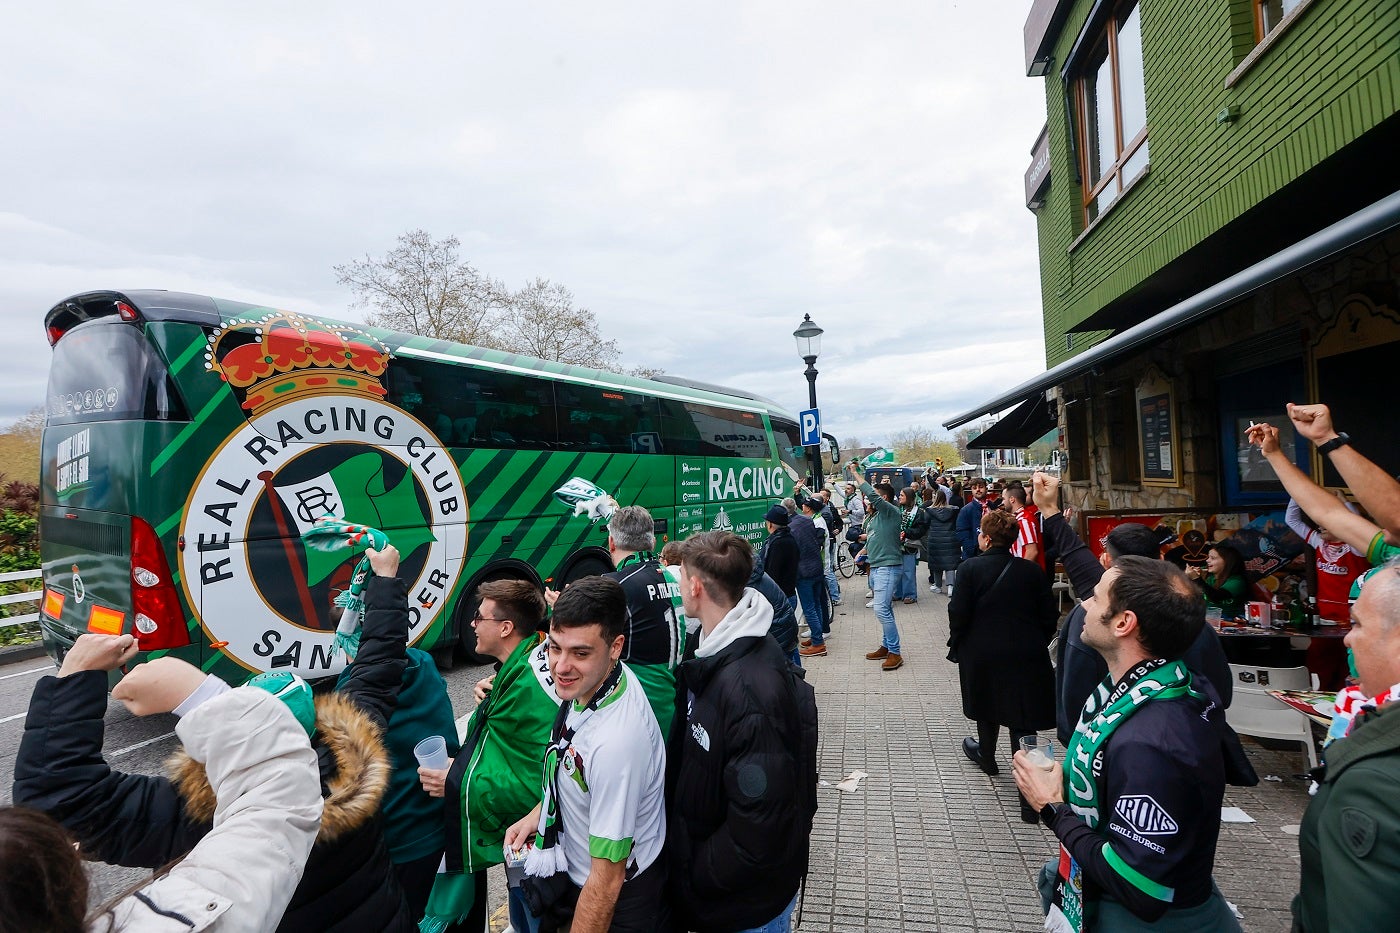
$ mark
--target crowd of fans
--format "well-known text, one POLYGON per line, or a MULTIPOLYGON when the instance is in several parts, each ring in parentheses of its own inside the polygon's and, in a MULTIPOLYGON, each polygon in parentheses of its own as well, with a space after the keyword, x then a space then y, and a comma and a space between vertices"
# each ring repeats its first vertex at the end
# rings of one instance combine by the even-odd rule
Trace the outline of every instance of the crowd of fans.
MULTIPOLYGON (((1233 681, 1209 613, 1232 613, 1249 591, 1236 551, 1199 540, 1165 554, 1152 528, 1129 522, 1112 529, 1097 557, 1061 513, 1058 480, 1037 472, 1028 485, 922 477, 903 491, 862 481, 850 465, 842 505, 799 484, 793 499, 772 505, 760 553, 728 530, 699 533, 656 554, 653 516, 633 505, 611 517, 607 542, 616 570, 552 591, 509 579, 482 584, 472 625, 496 672, 475 685, 476 706, 459 737, 444 682, 429 656, 407 646, 407 594, 393 546, 369 551, 364 615, 351 662, 332 689, 318 694, 290 673, 260 674, 238 689, 171 656, 146 661, 118 678, 111 694, 138 715, 174 712, 182 745, 166 777, 119 773, 101 755, 108 685, 138 652, 132 636, 84 635, 35 688, 15 769, 14 807, 0 808, 0 927, 24 930, 485 930, 487 869, 504 863, 516 933, 685 930, 763 933, 789 931, 807 866, 816 790, 817 706, 799 663, 826 654, 835 548, 848 546, 865 569, 882 643, 866 656, 891 672, 905 663, 892 604, 918 601, 917 563, 927 564, 930 592, 947 597, 948 659, 957 665, 965 716, 976 725, 960 751, 986 775, 999 775, 998 734, 1007 729, 1022 820, 1047 826, 1061 848, 1036 879, 1049 931, 1239 931, 1239 920, 1212 878, 1225 786, 1259 781, 1227 719, 1233 681), (89 910, 83 859, 154 869, 153 877, 89 910), (1062 622, 1046 571, 1061 566, 1080 601, 1062 622), (1057 765, 1039 733, 1053 729, 1064 753, 1057 765)), ((1261 423, 1248 431, 1293 498, 1287 521, 1316 553, 1326 613, 1348 615, 1351 665, 1300 834, 1301 884, 1293 905, 1295 931, 1355 930, 1389 924, 1400 884, 1400 486, 1333 429, 1326 406, 1289 406, 1293 427, 1331 461, 1361 509, 1319 487, 1280 453, 1277 428, 1261 423)))

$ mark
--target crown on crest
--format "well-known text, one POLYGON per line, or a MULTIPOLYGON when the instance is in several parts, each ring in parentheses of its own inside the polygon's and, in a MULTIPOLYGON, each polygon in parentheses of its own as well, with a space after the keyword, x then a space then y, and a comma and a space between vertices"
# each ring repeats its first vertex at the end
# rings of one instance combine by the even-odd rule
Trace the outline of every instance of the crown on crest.
POLYGON ((292 312, 270 311, 261 317, 236 317, 210 333, 204 358, 206 370, 215 372, 232 387, 243 392, 242 408, 254 414, 289 398, 331 393, 381 398, 387 394, 379 378, 385 373, 391 353, 381 342, 364 332, 348 325, 332 324, 292 312))

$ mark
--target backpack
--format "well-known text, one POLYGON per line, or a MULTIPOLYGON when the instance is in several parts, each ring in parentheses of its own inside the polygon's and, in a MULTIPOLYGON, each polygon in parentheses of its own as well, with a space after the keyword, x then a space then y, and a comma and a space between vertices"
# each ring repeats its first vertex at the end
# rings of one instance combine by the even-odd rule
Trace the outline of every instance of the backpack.
POLYGON ((822 510, 821 514, 826 523, 829 536, 832 541, 836 541, 844 526, 844 522, 841 518, 837 509, 828 504, 822 510))

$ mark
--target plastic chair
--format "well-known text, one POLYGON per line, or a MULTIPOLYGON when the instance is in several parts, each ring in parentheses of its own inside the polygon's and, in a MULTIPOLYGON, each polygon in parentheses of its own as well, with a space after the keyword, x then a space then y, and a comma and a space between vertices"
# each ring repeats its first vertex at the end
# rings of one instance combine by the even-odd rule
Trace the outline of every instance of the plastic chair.
POLYGON ((1259 667, 1229 664, 1234 683, 1233 699, 1226 713, 1227 722, 1237 733, 1258 737, 1302 742, 1305 747, 1311 769, 1319 764, 1309 721, 1304 715, 1288 707, 1267 694, 1266 690, 1308 690, 1312 688, 1312 676, 1306 667, 1259 667))

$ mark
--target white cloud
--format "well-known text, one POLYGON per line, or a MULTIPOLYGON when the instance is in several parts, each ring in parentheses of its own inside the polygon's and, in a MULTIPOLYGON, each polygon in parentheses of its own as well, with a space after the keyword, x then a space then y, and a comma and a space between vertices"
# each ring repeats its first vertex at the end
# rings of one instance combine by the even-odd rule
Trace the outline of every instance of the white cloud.
POLYGON ((0 103, 7 134, 8 214, 0 215, 0 320, 13 361, 0 400, 0 422, 41 402, 46 357, 41 315, 54 302, 82 288, 167 287, 356 318, 330 267, 364 253, 380 253, 410 227, 458 237, 474 265, 514 286, 538 274, 566 284, 620 343, 626 362, 749 388, 801 409, 807 392, 790 334, 807 312, 829 331, 818 384, 829 430, 867 435, 942 420, 1042 368, 1034 221, 1020 201, 1028 148, 1044 119, 1043 85, 1023 76, 1020 21, 1030 4, 893 2, 869 8, 763 0, 685 8, 619 2, 417 6, 311 3, 265 9, 151 2, 139 18, 97 2, 17 7, 0 44, 8 92, 0 103))

